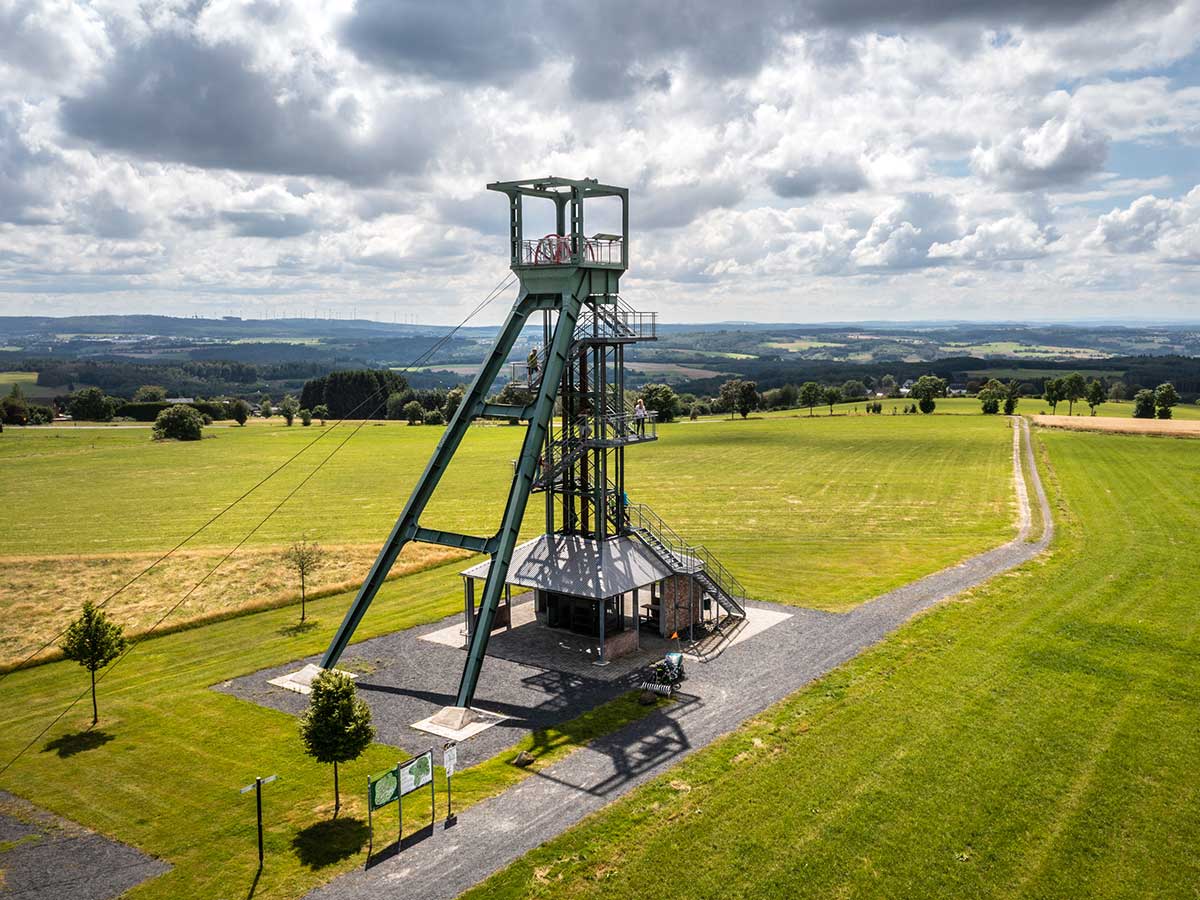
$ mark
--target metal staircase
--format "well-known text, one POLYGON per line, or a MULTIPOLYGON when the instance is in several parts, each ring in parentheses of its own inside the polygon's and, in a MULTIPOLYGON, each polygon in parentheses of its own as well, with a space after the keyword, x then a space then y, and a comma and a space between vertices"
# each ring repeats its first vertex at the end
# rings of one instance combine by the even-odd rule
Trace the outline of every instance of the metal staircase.
POLYGON ((625 507, 625 530, 636 537, 661 561, 676 574, 688 575, 701 585, 703 596, 709 597, 732 617, 745 619, 746 611, 741 599, 747 596, 744 587, 704 546, 688 544, 659 516, 645 504, 631 504, 625 507))

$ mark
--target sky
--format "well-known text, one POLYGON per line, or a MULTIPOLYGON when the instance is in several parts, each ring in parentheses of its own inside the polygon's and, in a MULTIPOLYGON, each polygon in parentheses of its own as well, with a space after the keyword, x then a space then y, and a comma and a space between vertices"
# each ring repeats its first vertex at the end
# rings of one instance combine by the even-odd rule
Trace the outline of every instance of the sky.
MULTIPOLYGON (((1200 3, 1000 0, 875 0, 630 2, 362 0, 355 2, 93 2, 0 0, 0 315, 154 313, 175 315, 332 316, 448 324, 460 321, 507 272, 507 200, 484 187, 490 181, 546 176, 589 177, 630 188, 630 267, 621 291, 628 303, 674 322, 916 320, 1200 320, 1200 3)), ((509 295, 472 322, 500 320, 509 295)), ((534 218, 527 237, 553 227, 534 218)))

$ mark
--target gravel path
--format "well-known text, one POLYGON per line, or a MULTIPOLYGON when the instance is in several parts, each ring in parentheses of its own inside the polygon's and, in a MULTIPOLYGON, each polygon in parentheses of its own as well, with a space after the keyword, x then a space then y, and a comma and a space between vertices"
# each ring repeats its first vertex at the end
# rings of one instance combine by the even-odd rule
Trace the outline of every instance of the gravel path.
POLYGON ((1013 466, 1020 525, 1017 537, 1004 545, 878 597, 843 615, 789 607, 792 617, 759 636, 732 647, 708 663, 690 665, 681 700, 586 746, 500 795, 464 811, 453 829, 436 831, 425 841, 373 864, 371 868, 347 873, 308 895, 311 900, 356 900, 401 895, 412 898, 453 898, 528 851, 550 839, 633 788, 677 765, 685 756, 737 728, 743 722, 881 640, 918 612, 1033 558, 1047 547, 1053 532, 1050 510, 1034 462, 1027 421, 1013 418, 1013 466), (1021 471, 1024 459, 1046 527, 1037 539, 1030 540, 1030 505, 1021 471))
POLYGON ((168 865, 124 844, 98 834, 75 823, 47 812, 16 796, 0 790, 0 898, 31 900, 103 900, 116 897, 145 880, 169 870, 168 865))

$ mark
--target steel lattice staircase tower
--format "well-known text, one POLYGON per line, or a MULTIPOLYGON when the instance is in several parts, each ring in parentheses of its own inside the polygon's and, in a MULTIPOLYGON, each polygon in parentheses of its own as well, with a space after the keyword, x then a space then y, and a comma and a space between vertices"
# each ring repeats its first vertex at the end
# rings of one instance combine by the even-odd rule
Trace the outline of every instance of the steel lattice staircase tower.
POLYGON ((519 294, 488 357, 446 427, 433 455, 320 663, 323 668, 334 667, 406 542, 415 540, 490 554, 491 562, 456 699, 456 707, 470 708, 530 493, 545 493, 545 533, 576 534, 602 541, 617 534, 635 536, 674 572, 691 575, 730 615, 744 617, 741 586, 702 548, 686 545, 645 506, 627 503, 624 475, 625 446, 657 439, 653 414, 639 422, 625 403, 624 352, 629 343, 655 339, 655 314, 634 311, 619 296, 619 281, 628 264, 628 190, 591 180, 548 178, 488 184, 509 198, 511 267, 521 283, 519 294), (423 527, 420 518, 473 420, 484 416, 528 421, 498 532, 486 538, 423 527), (513 363, 508 381, 525 403, 495 404, 487 399, 533 315, 542 312, 542 342, 536 365, 513 363), (584 235, 584 206, 587 199, 618 198, 621 206, 621 234, 584 235), (554 203, 556 234, 527 241, 523 231, 523 202, 530 198, 554 203))

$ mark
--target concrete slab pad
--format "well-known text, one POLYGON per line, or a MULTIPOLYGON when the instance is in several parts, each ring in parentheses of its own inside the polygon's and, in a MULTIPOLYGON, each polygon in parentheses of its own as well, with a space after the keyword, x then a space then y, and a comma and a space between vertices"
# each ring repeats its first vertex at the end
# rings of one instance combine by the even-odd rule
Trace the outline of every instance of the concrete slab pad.
POLYGON ((450 740, 463 741, 475 736, 509 718, 501 714, 475 708, 471 708, 474 717, 456 729, 438 719, 443 717, 441 712, 412 724, 412 728, 450 740))
MULTIPOLYGON (((285 674, 268 680, 268 684, 280 687, 293 692, 305 695, 311 694, 311 685, 314 679, 324 670, 317 664, 309 663, 297 671, 285 674)), ((352 680, 359 677, 355 674, 342 671, 342 674, 347 674, 352 680)))
POLYGON ((685 658, 700 662, 711 661, 725 651, 768 630, 791 618, 793 614, 759 607, 747 607, 747 617, 731 629, 727 629, 724 635, 714 637, 719 638, 710 645, 705 646, 700 653, 684 652, 685 658))

